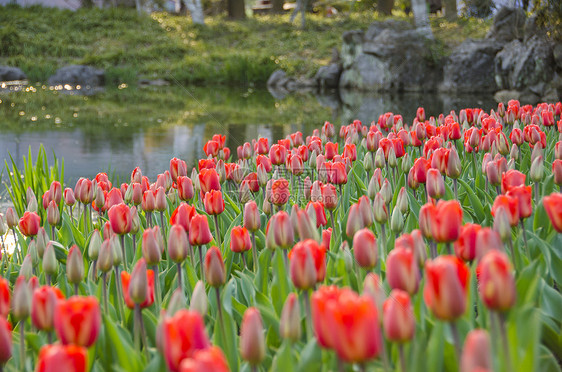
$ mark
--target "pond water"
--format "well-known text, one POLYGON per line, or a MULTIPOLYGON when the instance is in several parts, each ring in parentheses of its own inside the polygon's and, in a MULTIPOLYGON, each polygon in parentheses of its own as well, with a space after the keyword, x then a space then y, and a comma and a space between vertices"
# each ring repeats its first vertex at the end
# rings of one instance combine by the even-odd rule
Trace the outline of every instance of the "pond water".
POLYGON ((65 179, 71 186, 80 176, 91 177, 102 170, 108 172, 115 182, 128 180, 131 170, 138 165, 151 178, 169 168, 169 159, 175 156, 184 159, 191 168, 201 156, 203 144, 215 133, 225 134, 229 148, 236 154, 236 147, 246 141, 262 136, 274 141, 298 129, 306 135, 327 120, 337 124, 347 124, 356 118, 368 124, 386 111, 402 114, 407 122, 411 122, 419 105, 425 107, 428 116, 468 107, 480 107, 489 110, 497 105, 492 96, 457 96, 430 94, 379 95, 350 92, 334 92, 327 94, 300 93, 275 98, 266 90, 219 88, 190 88, 174 87, 140 88, 123 86, 89 97, 66 94, 43 87, 31 87, 19 92, 5 92, 0 95, 0 155, 2 159, 3 181, 7 180, 4 162, 11 155, 20 167, 30 147, 34 156, 42 143, 48 153, 65 159, 65 179))

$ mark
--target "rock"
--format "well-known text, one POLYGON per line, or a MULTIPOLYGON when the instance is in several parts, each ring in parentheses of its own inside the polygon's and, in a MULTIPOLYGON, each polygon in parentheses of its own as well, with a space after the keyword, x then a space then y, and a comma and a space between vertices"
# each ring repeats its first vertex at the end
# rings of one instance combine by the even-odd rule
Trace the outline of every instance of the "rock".
POLYGON ((467 39, 462 44, 455 48, 445 64, 443 73, 444 79, 440 89, 441 91, 464 92, 487 92, 496 90, 496 83, 494 77, 495 68, 494 59, 496 54, 501 48, 501 44, 493 39, 487 39, 477 40, 467 39))
POLYGON ((540 96, 533 92, 529 90, 525 90, 527 91, 522 92, 519 97, 519 101, 524 105, 528 104, 535 105, 540 102, 541 98, 540 96))
POLYGON ((548 41, 536 35, 530 39, 523 43, 518 40, 514 40, 506 45, 495 57, 495 79, 497 84, 500 89, 521 90, 529 89, 540 96, 545 84, 551 81, 554 76, 554 59, 551 47, 548 41))
POLYGON ((560 44, 556 44, 553 48, 553 57, 558 68, 558 69, 562 69, 562 44, 558 43, 560 44))
POLYGON ((494 17, 493 24, 486 37, 495 39, 499 41, 508 42, 517 39, 523 40, 525 24, 527 18, 523 9, 519 8, 501 7, 494 17))
POLYGON ((525 42, 531 38, 536 35, 539 36, 543 37, 546 35, 544 31, 537 25, 537 17, 536 15, 532 15, 526 20, 524 28, 524 40, 525 42))
POLYGON ((20 69, 16 67, 4 66, 0 66, 0 81, 17 81, 26 80, 26 76, 21 69, 20 69))
POLYGON ((519 98, 521 94, 521 92, 513 90, 500 90, 495 93, 494 98, 497 102, 502 102, 507 103, 511 100, 519 100, 519 98))
POLYGON ((342 36, 342 45, 340 55, 341 60, 343 69, 347 69, 352 65, 355 60, 362 52, 363 32, 361 31, 346 31, 342 36))
POLYGON ((339 83, 339 79, 341 74, 341 69, 339 65, 335 63, 331 64, 327 66, 321 66, 315 76, 315 79, 321 88, 337 88, 339 83))
POLYGON ((270 76, 267 82, 267 86, 270 87, 275 87, 280 86, 280 82, 286 80, 287 78, 285 71, 278 69, 273 72, 270 76))
POLYGON ((140 79, 138 83, 142 86, 167 86, 171 84, 167 81, 163 79, 157 79, 153 80, 147 79, 140 79))
POLYGON ((424 91, 434 89, 441 78, 442 71, 427 54, 427 42, 432 42, 413 29, 408 22, 392 22, 393 28, 382 28, 379 23, 372 27, 367 34, 371 39, 365 39, 361 47, 362 51, 348 68, 344 63, 344 70, 340 79, 339 88, 353 88, 365 90, 392 91, 424 91), (397 27, 403 23, 403 28, 397 27))
POLYGON ((105 74, 103 69, 97 69, 91 66, 79 65, 70 65, 58 69, 55 74, 48 79, 48 83, 51 85, 63 85, 80 86, 85 89, 103 86, 105 74))

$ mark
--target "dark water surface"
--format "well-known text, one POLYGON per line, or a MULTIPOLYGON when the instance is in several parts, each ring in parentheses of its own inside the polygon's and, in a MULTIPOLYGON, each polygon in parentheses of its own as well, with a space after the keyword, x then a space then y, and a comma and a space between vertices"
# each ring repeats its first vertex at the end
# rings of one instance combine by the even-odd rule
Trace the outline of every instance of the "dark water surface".
POLYGON ((154 88, 122 87, 90 97, 78 97, 51 91, 47 88, 38 87, 28 92, 0 93, 0 155, 4 172, 3 181, 7 180, 4 162, 11 154, 19 167, 23 165, 22 156, 26 155, 30 146, 34 157, 42 143, 48 154, 54 153, 65 161, 65 179, 71 186, 80 176, 91 177, 101 171, 109 172, 115 182, 127 180, 133 167, 139 166, 151 178, 169 168, 169 158, 176 156, 186 160, 190 167, 203 155, 202 146, 214 133, 226 134, 227 144, 235 155, 237 146, 259 136, 268 137, 272 142, 298 129, 307 135, 327 120, 337 125, 346 124, 356 119, 369 123, 388 110, 403 115, 407 123, 412 121, 418 106, 423 106, 428 116, 468 107, 481 107, 488 111, 497 105, 492 96, 456 96, 431 94, 415 94, 385 95, 350 92, 336 92, 326 95, 303 93, 275 98, 267 91, 217 88, 200 88, 188 89, 172 87, 154 88))

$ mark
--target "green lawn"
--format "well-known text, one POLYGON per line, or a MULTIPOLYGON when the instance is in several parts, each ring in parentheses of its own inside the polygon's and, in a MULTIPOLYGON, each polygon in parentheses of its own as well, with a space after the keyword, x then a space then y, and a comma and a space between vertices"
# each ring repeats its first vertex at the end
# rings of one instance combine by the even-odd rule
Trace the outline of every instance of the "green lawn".
MULTIPOLYGON (((75 12, 37 7, 23 8, 10 6, 0 9, 0 63, 21 67, 32 82, 44 81, 59 67, 70 63, 87 64, 105 68, 108 84, 133 83, 140 77, 161 78, 184 84, 263 85, 274 69, 281 68, 294 75, 312 76, 320 66, 328 63, 334 47, 339 48, 343 31, 355 29, 366 29, 377 17, 376 13, 364 11, 328 18, 318 15, 308 15, 307 29, 301 30, 289 23, 289 16, 262 16, 241 21, 229 21, 222 17, 208 17, 206 28, 192 24, 189 18, 162 13, 138 16, 133 9, 82 9, 75 12)), ((448 53, 451 46, 459 43, 467 37, 477 38, 485 36, 491 22, 474 19, 461 19, 453 24, 441 18, 432 18, 432 24, 437 40, 435 45, 430 47, 436 59, 448 53)), ((403 14, 395 14, 397 18, 412 20, 403 14)))

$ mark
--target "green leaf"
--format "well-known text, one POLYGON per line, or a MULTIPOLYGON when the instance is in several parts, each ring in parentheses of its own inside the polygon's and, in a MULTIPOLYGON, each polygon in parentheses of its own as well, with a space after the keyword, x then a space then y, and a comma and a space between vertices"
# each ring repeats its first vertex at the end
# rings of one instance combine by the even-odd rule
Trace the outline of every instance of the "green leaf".
POLYGON ((308 342, 304 348, 301 353, 300 359, 297 367, 297 371, 302 372, 317 372, 321 371, 322 367, 322 355, 320 346, 317 343, 315 338, 311 338, 308 342))

